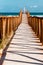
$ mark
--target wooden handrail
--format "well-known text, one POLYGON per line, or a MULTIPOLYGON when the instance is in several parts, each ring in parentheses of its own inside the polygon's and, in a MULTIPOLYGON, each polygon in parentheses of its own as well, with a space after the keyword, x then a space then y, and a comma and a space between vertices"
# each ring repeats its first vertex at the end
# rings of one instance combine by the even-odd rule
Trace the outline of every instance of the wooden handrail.
MULTIPOLYGON (((10 38, 10 35, 12 38, 13 34, 14 34, 16 29, 17 29, 21 22, 22 18, 22 10, 18 16, 0 16, 0 45, 3 41, 4 40, 8 38, 10 38), (11 36, 11 35, 12 35, 12 36, 11 36)), ((7 42, 6 41, 6 43, 7 43, 7 42)), ((4 43, 3 42, 3 44, 4 44, 4 43)))
POLYGON ((32 28, 35 33, 39 38, 42 43, 43 46, 43 17, 39 17, 31 16, 29 17, 28 18, 28 23, 32 28))

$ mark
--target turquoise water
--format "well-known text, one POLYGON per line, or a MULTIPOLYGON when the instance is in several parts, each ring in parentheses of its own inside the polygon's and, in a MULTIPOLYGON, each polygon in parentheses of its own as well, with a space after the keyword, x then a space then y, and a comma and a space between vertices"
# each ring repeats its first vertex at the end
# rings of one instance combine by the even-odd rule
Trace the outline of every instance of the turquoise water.
MULTIPOLYGON (((20 14, 20 12, 10 12, 6 13, 0 13, 0 16, 16 16, 20 14)), ((38 13, 30 12, 30 15, 33 16, 40 16, 41 17, 42 16, 43 18, 43 13, 38 13)))
POLYGON ((19 12, 15 13, 17 12, 13 13, 15 12, 10 12, 6 13, 0 13, 0 16, 15 16, 19 15, 19 12))
POLYGON ((43 13, 36 13, 32 12, 34 13, 30 12, 30 15, 35 16, 43 17, 43 13))

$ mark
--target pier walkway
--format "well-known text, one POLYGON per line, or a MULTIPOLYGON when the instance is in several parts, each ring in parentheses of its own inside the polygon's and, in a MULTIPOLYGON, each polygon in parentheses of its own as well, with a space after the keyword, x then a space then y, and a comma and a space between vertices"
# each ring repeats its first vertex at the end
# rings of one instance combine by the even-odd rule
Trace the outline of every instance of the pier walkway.
POLYGON ((35 31, 34 33, 32 29, 28 24, 27 15, 26 14, 22 14, 22 22, 19 26, 15 33, 15 34, 12 39, 7 49, 7 50, 4 51, 5 54, 4 55, 1 60, 2 61, 3 61, 2 65, 43 65, 43 47, 41 45, 39 38, 38 39, 35 33, 35 31))

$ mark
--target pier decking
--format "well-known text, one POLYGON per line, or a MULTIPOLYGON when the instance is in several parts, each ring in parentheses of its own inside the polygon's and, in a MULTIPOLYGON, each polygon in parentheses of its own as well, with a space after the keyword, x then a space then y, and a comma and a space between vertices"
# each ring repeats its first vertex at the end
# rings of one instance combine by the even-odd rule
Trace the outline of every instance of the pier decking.
POLYGON ((15 34, 12 39, 8 47, 3 51, 3 55, 1 59, 0 65, 2 64, 3 65, 43 65, 43 46, 41 46, 42 42, 41 44, 39 38, 38 39, 36 35, 34 31, 33 33, 32 27, 31 29, 30 25, 28 25, 27 15, 26 14, 22 14, 22 22, 19 26, 15 33, 15 34))

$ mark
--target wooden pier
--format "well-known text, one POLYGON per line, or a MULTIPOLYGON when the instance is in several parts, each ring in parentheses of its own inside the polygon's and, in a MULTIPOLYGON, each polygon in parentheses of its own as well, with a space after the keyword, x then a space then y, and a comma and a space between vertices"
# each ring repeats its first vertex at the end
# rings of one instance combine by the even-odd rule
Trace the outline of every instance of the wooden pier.
MULTIPOLYGON (((20 14, 18 17, 6 17, 2 18, 2 16, 0 20, 2 21, 0 24, 0 25, 4 25, 2 26, 0 26, 0 35, 1 35, 0 39, 2 39, 2 41, 7 37, 11 36, 10 40, 11 39, 10 41, 4 49, 2 55, 0 59, 0 65, 43 65, 43 18, 39 17, 33 17, 29 15, 31 14, 28 13, 24 14, 23 15, 21 11, 20 14)), ((4 43, 3 44, 4 46, 4 43)))

